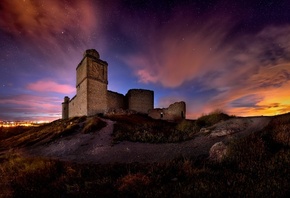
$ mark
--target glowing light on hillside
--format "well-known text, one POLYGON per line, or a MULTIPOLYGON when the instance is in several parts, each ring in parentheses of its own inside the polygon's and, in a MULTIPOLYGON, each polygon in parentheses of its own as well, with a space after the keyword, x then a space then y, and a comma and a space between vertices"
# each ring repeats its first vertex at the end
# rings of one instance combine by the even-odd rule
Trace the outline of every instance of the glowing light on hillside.
POLYGON ((14 127, 23 126, 25 127, 38 126, 42 124, 49 123, 49 121, 0 121, 0 127, 14 127))

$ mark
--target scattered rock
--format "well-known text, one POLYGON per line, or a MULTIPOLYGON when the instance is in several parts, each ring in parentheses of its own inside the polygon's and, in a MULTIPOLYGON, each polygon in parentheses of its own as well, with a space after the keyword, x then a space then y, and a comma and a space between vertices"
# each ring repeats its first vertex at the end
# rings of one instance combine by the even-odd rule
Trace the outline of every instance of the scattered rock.
POLYGON ((206 128, 201 128, 200 131, 200 133, 205 133, 205 134, 210 132, 210 130, 206 128))
POLYGON ((110 109, 106 112, 103 114, 107 116, 114 115, 129 115, 136 114, 137 112, 133 110, 125 110, 121 108, 116 109, 112 108, 113 109, 110 109))
POLYGON ((233 134, 237 132, 236 131, 232 129, 224 129, 220 130, 216 130, 214 131, 210 134, 210 137, 220 137, 233 134))
POLYGON ((214 161, 221 162, 226 155, 227 153, 227 146, 222 142, 218 142, 216 143, 210 148, 209 155, 209 159, 214 161))
MULTIPOLYGON (((206 132, 204 133, 195 134, 192 140, 176 143, 170 143, 158 144, 134 142, 123 141, 121 142, 114 141, 112 135, 115 122, 107 119, 103 119, 107 122, 107 126, 101 129, 98 133, 88 134, 83 134, 79 132, 60 138, 54 140, 45 145, 39 144, 25 150, 25 154, 32 156, 50 157, 65 160, 70 160, 82 163, 86 162, 102 164, 115 163, 127 163, 138 162, 143 163, 164 162, 175 159, 181 155, 186 158, 197 157, 201 159, 210 155, 210 160, 222 161, 229 152, 229 147, 222 142, 228 142, 230 139, 243 137, 247 135, 261 130, 268 125, 272 118, 270 117, 255 117, 253 118, 234 118, 230 120, 219 123, 211 127, 203 127, 205 128, 200 130, 206 132), (224 136, 220 137, 210 137, 210 133, 214 133, 222 130, 232 130, 236 132, 230 135, 231 137, 224 136), (85 146, 79 146, 82 144, 89 144, 85 146)), ((175 178, 175 175, 167 179, 170 181, 175 178)), ((229 184, 233 185, 232 180, 229 184)))

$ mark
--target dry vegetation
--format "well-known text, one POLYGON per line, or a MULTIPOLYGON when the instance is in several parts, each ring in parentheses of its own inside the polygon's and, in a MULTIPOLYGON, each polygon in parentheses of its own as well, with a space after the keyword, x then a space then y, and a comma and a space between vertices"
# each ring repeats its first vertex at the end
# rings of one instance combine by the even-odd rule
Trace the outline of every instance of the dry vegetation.
POLYGON ((113 134, 114 142, 124 141, 143 142, 157 143, 172 142, 176 142, 183 141, 188 139, 193 138, 193 136, 196 131, 192 131, 195 125, 193 121, 188 120, 184 120, 178 123, 173 122, 169 122, 161 120, 155 120, 147 116, 143 115, 136 114, 136 115, 127 116, 121 115, 108 117, 115 121, 114 130, 113 134))
POLYGON ((236 116, 230 116, 225 113, 221 110, 218 109, 208 114, 205 114, 200 117, 196 120, 196 125, 200 127, 208 127, 213 125, 221 121, 224 121, 234 117, 236 116))
MULTIPOLYGON (((25 158, 20 154, 11 154, 2 155, 0 159, 0 182, 1 196, 6 197, 126 197, 290 197, 290 149, 289 145, 290 129, 290 114, 275 116, 264 130, 254 132, 249 136, 234 141, 229 144, 229 154, 221 163, 211 162, 205 157, 190 159, 179 158, 165 163, 158 163, 146 164, 142 163, 122 164, 79 164, 68 162, 37 158, 25 158)), ((130 121, 143 122, 143 118, 134 117, 123 120, 122 124, 130 121)), ((178 124, 172 123, 175 129, 178 124)), ((150 120, 145 122, 151 124, 150 120)))
POLYGON ((227 115, 220 111, 216 111, 206 115, 204 115, 195 121, 193 120, 181 120, 174 122, 170 122, 162 120, 156 120, 149 117, 145 115, 138 114, 129 116, 123 115, 112 115, 107 118, 117 121, 114 128, 113 138, 114 136, 114 142, 125 141, 141 142, 158 143, 168 143, 179 142, 187 140, 193 139, 196 133, 199 132, 202 127, 207 127, 217 123, 222 120, 226 120, 231 117, 227 115))
POLYGON ((0 136, 0 146, 1 150, 5 150, 13 148, 18 148, 35 145, 43 144, 51 142, 60 137, 67 136, 79 132, 85 133, 89 133, 95 131, 97 131, 107 125, 106 123, 97 117, 87 117, 76 117, 65 120, 57 120, 53 122, 36 127, 32 127, 2 128, 3 131, 0 136))

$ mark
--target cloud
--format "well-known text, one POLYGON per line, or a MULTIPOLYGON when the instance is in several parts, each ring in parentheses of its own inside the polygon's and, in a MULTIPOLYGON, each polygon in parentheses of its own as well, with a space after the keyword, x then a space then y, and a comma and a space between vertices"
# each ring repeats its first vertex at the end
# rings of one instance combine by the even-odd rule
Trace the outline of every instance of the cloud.
MULTIPOLYGON (((160 84, 164 87, 171 88, 177 90, 191 83, 199 84, 198 91, 202 93, 214 90, 216 94, 208 99, 199 96, 203 94, 188 96, 188 92, 196 93, 197 91, 189 90, 182 93, 183 96, 187 95, 188 109, 191 115, 197 115, 197 112, 203 112, 207 113, 217 108, 223 109, 230 113, 238 115, 271 115, 279 113, 286 113, 290 105, 290 96, 285 96, 285 91, 290 89, 290 25, 266 26, 258 32, 250 32, 228 39, 233 25, 227 17, 219 21, 211 18, 205 19, 203 24, 196 25, 183 21, 179 18, 175 18, 174 22, 169 20, 166 26, 161 26, 158 31, 148 30, 147 34, 150 35, 150 39, 145 39, 143 49, 134 52, 124 57, 124 61, 131 66, 140 82, 147 83, 160 84), (198 103, 197 107, 192 103, 198 103)), ((198 87, 193 85, 194 88, 198 87)))
POLYGON ((4 46, 14 45, 15 47, 9 51, 7 47, 0 52, 6 57, 7 52, 13 54, 9 59, 16 57, 15 61, 10 59, 11 63, 7 67, 12 65, 16 60, 15 67, 24 74, 26 75, 28 70, 32 69, 39 74, 48 78, 54 77, 61 78, 67 82, 72 81, 74 76, 71 68, 75 68, 82 57, 84 50, 97 46, 100 48, 103 46, 101 39, 103 29, 102 9, 99 9, 100 2, 96 2, 89 0, 72 0, 68 1, 64 0, 51 0, 47 1, 29 0, 0 0, 0 33, 5 35, 4 46), (25 69, 22 68, 25 64, 25 69), (16 62, 22 60, 20 63, 16 62))
POLYGON ((253 95, 247 95, 235 100, 230 103, 230 106, 233 107, 257 107, 257 103, 258 103, 264 99, 259 95, 251 94, 253 95))
POLYGON ((60 118, 61 106, 60 107, 61 101, 56 97, 46 97, 30 95, 22 94, 20 95, 8 96, 4 97, 0 97, 0 109, 1 107, 0 118, 2 120, 8 120, 12 119, 25 120, 54 120, 60 118))
POLYGON ((75 48, 87 45, 90 41, 92 34, 98 35, 99 15, 99 10, 89 0, 77 1, 78 0, 66 1, 53 0, 47 1, 27 0, 23 1, 15 0, 2 0, 0 3, 1 12, 0 13, 0 27, 5 33, 12 35, 17 40, 25 46, 26 50, 31 48, 34 52, 42 52, 44 56, 51 54, 55 55, 56 54, 60 55, 69 54, 70 51, 79 51, 75 48))
POLYGON ((203 89, 207 90, 211 89, 222 90, 213 97, 204 102, 204 106, 214 109, 217 105, 232 114, 239 115, 274 115, 280 113, 287 113, 289 110, 290 95, 285 95, 285 90, 290 89, 290 60, 289 56, 290 52, 290 40, 288 36, 290 33, 290 26, 286 26, 266 27, 260 32, 253 34, 249 34, 242 37, 238 38, 233 42, 228 44, 233 49, 229 51, 228 56, 217 75, 210 75, 212 72, 207 73, 202 79, 203 89))
POLYGON ((166 25, 162 27, 156 27, 159 31, 146 32, 151 36, 149 40, 144 41, 144 50, 140 53, 137 52, 125 57, 124 61, 131 66, 142 83, 160 83, 165 87, 169 87, 173 88, 181 85, 185 82, 198 78, 213 70, 219 68, 221 63, 225 60, 228 53, 226 48, 221 49, 224 41, 229 31, 230 24, 226 18, 223 24, 216 20, 208 21, 201 25, 196 25, 191 22, 182 22, 182 18, 175 18, 166 25))
POLYGON ((41 81, 36 81, 38 82, 28 84, 26 88, 33 91, 42 92, 52 92, 66 94, 70 94, 74 92, 75 90, 75 88, 69 85, 61 84, 59 84, 53 81, 49 80, 39 80, 41 81))
POLYGON ((285 83, 289 82, 290 78, 290 68, 289 70, 290 63, 286 66, 289 68, 282 68, 278 66, 278 68, 273 68, 263 69, 262 71, 255 75, 250 78, 251 82, 255 85, 256 89, 261 88, 267 88, 271 87, 276 88, 283 86, 285 83))
POLYGON ((148 71, 144 69, 139 70, 137 71, 137 75, 139 79, 139 82, 145 83, 149 83, 149 82, 153 83, 157 82, 158 79, 148 71))

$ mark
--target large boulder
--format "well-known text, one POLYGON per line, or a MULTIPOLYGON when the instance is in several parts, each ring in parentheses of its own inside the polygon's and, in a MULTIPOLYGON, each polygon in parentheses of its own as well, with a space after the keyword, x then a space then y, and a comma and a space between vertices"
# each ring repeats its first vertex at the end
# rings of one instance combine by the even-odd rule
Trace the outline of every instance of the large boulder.
POLYGON ((209 155, 209 159, 214 161, 221 162, 227 154, 227 146, 222 142, 218 142, 216 143, 210 148, 209 155))

